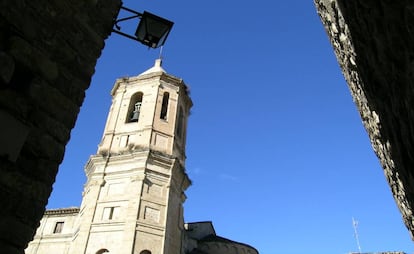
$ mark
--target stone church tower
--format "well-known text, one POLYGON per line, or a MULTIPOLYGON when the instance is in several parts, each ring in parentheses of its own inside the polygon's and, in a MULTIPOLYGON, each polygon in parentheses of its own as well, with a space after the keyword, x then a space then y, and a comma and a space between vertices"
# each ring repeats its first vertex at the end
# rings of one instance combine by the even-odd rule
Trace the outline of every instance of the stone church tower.
POLYGON ((103 136, 96 155, 91 156, 85 168, 88 179, 84 190, 82 204, 80 208, 79 230, 69 253, 77 254, 81 253, 94 254, 100 250, 121 253, 168 253, 180 253, 184 222, 182 205, 185 199, 184 192, 191 183, 184 169, 185 157, 185 143, 187 120, 192 103, 185 85, 182 80, 165 73, 161 66, 161 61, 157 60, 155 66, 136 77, 119 79, 117 80, 111 93, 113 99, 103 136))
POLYGON ((155 65, 138 76, 118 79, 111 92, 112 102, 101 142, 98 147, 97 154, 91 156, 85 167, 86 179, 81 207, 46 210, 34 239, 25 251, 26 254, 48 254, 52 253, 71 254, 100 254, 105 253, 128 254, 227 254, 245 253, 258 254, 257 250, 245 244, 236 242, 217 236, 211 222, 184 223, 183 214, 183 203, 186 198, 184 193, 191 183, 185 171, 185 150, 187 121, 192 103, 186 86, 182 80, 166 73, 161 66, 161 60, 156 60, 155 65))

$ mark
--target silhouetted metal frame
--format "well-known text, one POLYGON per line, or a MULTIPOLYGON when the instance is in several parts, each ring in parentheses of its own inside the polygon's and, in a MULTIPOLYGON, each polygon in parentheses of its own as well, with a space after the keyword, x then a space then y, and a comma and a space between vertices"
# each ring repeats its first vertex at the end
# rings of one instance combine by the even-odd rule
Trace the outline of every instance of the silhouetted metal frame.
POLYGON ((121 32, 121 28, 119 24, 118 23, 128 20, 136 18, 142 18, 142 13, 140 13, 134 10, 130 9, 126 7, 121 6, 121 9, 134 14, 128 17, 117 19, 114 24, 112 31, 118 34, 126 37, 136 41, 141 42, 135 37, 131 35, 121 32))

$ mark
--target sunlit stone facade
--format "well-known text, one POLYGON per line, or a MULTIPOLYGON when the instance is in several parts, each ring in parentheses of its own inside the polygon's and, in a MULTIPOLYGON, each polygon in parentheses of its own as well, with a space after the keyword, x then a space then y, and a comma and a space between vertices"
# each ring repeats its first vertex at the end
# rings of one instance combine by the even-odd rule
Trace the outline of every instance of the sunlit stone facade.
POLYGON ((258 253, 253 247, 217 236, 211 222, 204 222, 184 224, 182 205, 186 198, 184 193, 191 183, 185 171, 185 152, 187 120, 192 104, 187 87, 182 80, 166 73, 161 66, 161 62, 157 60, 154 67, 135 77, 117 79, 111 92, 113 99, 101 142, 98 147, 97 154, 91 156, 85 167, 87 179, 80 208, 73 208, 50 210, 45 213, 34 239, 26 250, 26 254, 41 254, 58 253, 71 254, 132 253, 136 254, 233 253, 258 253))

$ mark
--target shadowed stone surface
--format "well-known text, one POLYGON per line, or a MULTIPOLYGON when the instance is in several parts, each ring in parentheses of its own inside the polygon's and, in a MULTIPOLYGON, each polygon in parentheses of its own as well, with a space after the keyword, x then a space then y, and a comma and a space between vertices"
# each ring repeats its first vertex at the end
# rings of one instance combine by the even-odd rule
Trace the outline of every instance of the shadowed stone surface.
POLYGON ((109 1, 77 0, 71 1, 49 0, 30 1, 24 0, 0 0, 0 121, 2 125, 0 135, 0 197, 2 204, 0 211, 0 252, 9 254, 22 253, 28 242, 32 239, 46 206, 59 165, 63 158, 65 146, 69 139, 71 130, 74 126, 78 113, 93 74, 96 62, 104 46, 104 40, 110 35, 113 20, 119 9, 121 1, 117 0, 109 1))
POLYGON ((414 164, 413 150, 414 142, 414 89, 414 5, 413 1, 367 0, 314 0, 319 14, 334 48, 338 61, 349 86, 351 93, 360 113, 364 125, 369 135, 373 148, 381 163, 397 204, 402 214, 403 219, 413 238, 414 234, 414 219, 413 215, 414 193, 414 181, 412 168, 414 164))

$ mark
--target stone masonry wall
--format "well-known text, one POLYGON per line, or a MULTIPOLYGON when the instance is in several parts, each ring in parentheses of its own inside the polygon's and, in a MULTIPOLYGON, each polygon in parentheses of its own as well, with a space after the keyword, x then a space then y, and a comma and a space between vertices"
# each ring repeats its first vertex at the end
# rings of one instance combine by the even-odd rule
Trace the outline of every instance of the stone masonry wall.
POLYGON ((402 214, 404 222, 414 237, 414 219, 413 215, 414 201, 414 179, 413 175, 414 157, 414 38, 414 3, 410 1, 372 0, 314 0, 316 7, 330 39, 354 100, 360 113, 364 125, 369 135, 373 148, 381 163, 397 204, 402 214))
POLYGON ((112 24, 121 4, 120 0, 107 1, 103 0, 40 0, 36 1, 22 0, 1 0, 0 5, 0 181, 0 252, 9 254, 22 253, 33 236, 45 209, 59 165, 63 158, 65 146, 68 141, 93 73, 96 62, 104 46, 104 41, 111 32, 112 24))

